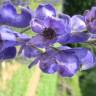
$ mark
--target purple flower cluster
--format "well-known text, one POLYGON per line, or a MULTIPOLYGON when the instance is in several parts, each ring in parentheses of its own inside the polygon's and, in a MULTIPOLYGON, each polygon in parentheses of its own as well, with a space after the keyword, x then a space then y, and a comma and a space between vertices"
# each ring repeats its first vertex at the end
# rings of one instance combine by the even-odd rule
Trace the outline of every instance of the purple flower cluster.
POLYGON ((84 12, 84 15, 75 15, 71 17, 70 16, 66 14, 60 13, 57 14, 55 8, 50 4, 41 4, 36 8, 34 12, 32 12, 30 8, 27 6, 28 7, 21 6, 20 9, 21 13, 19 14, 14 5, 15 4, 8 1, 5 1, 0 7, 0 42, 0 60, 12 59, 16 57, 17 49, 16 51, 16 46, 21 46, 20 51, 19 49, 19 54, 23 54, 26 58, 34 58, 34 60, 29 66, 30 69, 34 64, 39 64, 40 69, 44 72, 50 74, 57 72, 59 74, 64 77, 71 77, 79 70, 85 70, 94 67, 96 64, 96 59, 95 55, 90 49, 81 47, 76 47, 72 48, 68 46, 68 44, 79 43, 87 43, 93 40, 94 40, 96 29, 96 23, 95 25, 96 19, 95 21, 96 16, 95 15, 96 7, 92 7, 92 9, 88 11, 84 12), (31 37, 29 37, 25 34, 20 33, 13 30, 12 29, 11 27, 22 28, 27 28, 27 27, 32 29, 32 32, 36 33, 36 35, 31 37), (58 42, 60 46, 56 47, 53 45, 57 44, 58 42))

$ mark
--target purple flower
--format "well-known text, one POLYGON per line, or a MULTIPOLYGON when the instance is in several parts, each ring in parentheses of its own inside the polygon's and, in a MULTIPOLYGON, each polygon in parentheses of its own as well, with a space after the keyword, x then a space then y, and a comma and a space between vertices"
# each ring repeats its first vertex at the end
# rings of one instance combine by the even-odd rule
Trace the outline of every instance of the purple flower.
POLYGON ((17 46, 20 45, 20 46, 24 44, 25 44, 25 41, 26 43, 29 39, 29 37, 23 34, 18 33, 13 31, 10 29, 3 26, 1 27, 0 28, 0 52, 1 52, 5 49, 9 47, 17 46))
POLYGON ((28 11, 28 8, 25 8, 21 7, 21 14, 18 14, 16 10, 16 7, 9 2, 5 2, 1 7, 0 5, 0 24, 5 25, 13 26, 14 27, 23 28, 29 26, 30 22, 30 21, 32 17, 31 13, 28 11))
POLYGON ((29 65, 29 67, 33 66, 33 65, 38 63, 41 70, 46 73, 51 74, 57 72, 62 76, 65 77, 70 77, 74 75, 79 69, 85 70, 93 67, 96 66, 95 61, 96 63, 96 60, 94 54, 89 50, 85 48, 72 48, 65 46, 63 46, 58 49, 49 49, 45 51, 47 52, 38 55, 36 59, 29 65))
POLYGON ((56 56, 56 52, 54 50, 50 50, 42 54, 38 57, 39 61, 39 66, 42 71, 49 74, 55 73, 58 69, 58 65, 56 61, 55 54, 56 56))
MULTIPOLYGON (((72 16, 69 22, 69 26, 71 26, 70 29, 72 31, 68 34, 66 35, 68 36, 61 36, 61 37, 58 42, 63 44, 72 43, 84 42, 88 40, 90 36, 90 34, 88 33, 83 32, 87 30, 86 28, 86 24, 85 24, 83 16, 79 15, 75 15, 73 16, 72 16)), ((63 20, 65 18, 65 14, 59 14, 59 18, 61 18, 63 20)))
POLYGON ((66 77, 70 77, 74 75, 79 69, 80 68, 80 64, 79 60, 76 55, 71 53, 67 53, 66 51, 59 51, 56 57, 56 61, 58 64, 58 71, 60 75, 66 77))
MULTIPOLYGON (((71 17, 67 15, 62 13, 61 15, 61 12, 57 18, 56 14, 56 10, 52 5, 48 4, 40 4, 35 11, 33 15, 30 9, 28 8, 21 7, 21 13, 19 14, 17 13, 16 8, 9 0, 8 2, 6 2, 1 6, 0 7, 0 24, 3 25, 7 25, 19 28, 23 28, 28 26, 31 25, 32 29, 32 31, 36 33, 36 35, 31 38, 30 38, 24 34, 19 33, 12 30, 4 26, 0 26, 0 60, 12 59, 15 58, 17 52, 16 50, 16 46, 20 46, 21 47, 19 51, 19 53, 23 54, 25 57, 30 58, 34 58, 33 62, 29 65, 29 68, 36 64, 39 64, 40 69, 44 72, 50 74, 57 72, 59 74, 64 77, 70 77, 74 76, 77 71, 80 70, 85 70, 93 67, 96 66, 96 58, 95 56, 89 49, 80 47, 76 48, 72 48, 67 46, 56 47, 56 48, 52 45, 55 43, 65 44, 72 43, 85 42, 88 40, 94 39, 96 37, 95 35, 84 31, 89 31, 93 33, 95 33, 96 28, 95 27, 95 12, 96 8, 94 7, 83 16, 79 15, 75 15, 71 17), (44 50, 42 49, 40 48, 44 48, 44 50)), ((22 0, 18 0, 20 4, 23 5, 22 0)))
POLYGON ((13 31, 10 29, 3 26, 1 27, 0 28, 0 60, 12 59, 13 58, 16 56, 16 48, 14 47, 18 46, 22 46, 26 44, 26 43, 29 39, 29 37, 23 34, 18 33, 13 31))
POLYGON ((73 32, 75 33, 71 33, 69 34, 65 37, 62 36, 59 40, 58 42, 62 44, 75 43, 79 43, 87 41, 91 35, 87 33, 81 32, 73 32))
MULTIPOLYGON (((41 70, 46 73, 51 74, 57 72, 62 76, 66 77, 70 77, 74 75, 77 71, 79 69, 80 65, 79 59, 77 58, 75 54, 70 53, 66 53, 66 51, 64 50, 55 50, 51 49, 53 50, 49 50, 42 54, 38 56, 38 60, 39 65, 41 70)), ((36 62, 37 60, 37 59, 36 59, 35 63, 38 63, 36 62)), ((32 62, 31 67, 33 64, 32 62)))
POLYGON ((50 14, 50 10, 52 14, 53 12, 54 14, 54 9, 51 9, 54 7, 50 8, 52 7, 47 7, 52 5, 44 5, 46 6, 42 5, 44 6, 39 8, 41 8, 43 12, 43 14, 37 7, 38 11, 35 12, 39 13, 37 12, 40 11, 41 14, 39 14, 44 16, 42 16, 40 16, 40 19, 38 14, 37 16, 36 14, 36 18, 33 18, 31 22, 32 31, 38 33, 34 38, 33 40, 33 37, 31 41, 30 39, 30 43, 32 42, 33 44, 34 40, 36 44, 34 45, 39 46, 45 46, 43 47, 47 46, 48 48, 48 46, 53 44, 58 41, 59 41, 59 40, 61 37, 62 35, 63 37, 66 36, 70 31, 70 26, 69 28, 70 23, 69 25, 70 18, 66 15, 65 14, 65 19, 63 19, 63 20, 59 18, 54 16, 51 14, 51 15, 46 13, 48 10, 50 14), (41 17, 45 16, 44 17, 42 20, 41 17), (43 8, 45 9, 43 11, 42 7, 43 8), (44 15, 45 13, 47 15, 44 15), (37 43, 38 41, 38 45, 37 43))
POLYGON ((75 54, 78 58, 80 62, 81 66, 81 70, 85 70, 93 67, 96 66, 96 62, 95 64, 96 60, 94 53, 89 50, 90 49, 84 48, 79 48, 81 47, 77 48, 69 48, 69 46, 66 50, 64 46, 64 48, 61 47, 60 51, 61 50, 65 50, 65 52, 72 54, 75 54))
POLYGON ((91 10, 86 10, 84 14, 85 22, 87 26, 88 31, 92 33, 96 33, 96 7, 92 7, 91 10))

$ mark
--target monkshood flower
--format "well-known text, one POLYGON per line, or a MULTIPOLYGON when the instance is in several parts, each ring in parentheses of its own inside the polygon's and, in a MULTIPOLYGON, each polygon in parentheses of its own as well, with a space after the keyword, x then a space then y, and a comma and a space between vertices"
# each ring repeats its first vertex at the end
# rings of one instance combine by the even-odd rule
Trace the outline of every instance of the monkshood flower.
POLYGON ((29 37, 24 34, 21 34, 17 32, 14 32, 14 31, 10 29, 5 27, 6 26, 2 26, 1 28, 0 26, 0 52, 1 56, 0 54, 1 57, 0 58, 3 59, 3 58, 7 59, 7 56, 9 58, 10 57, 11 59, 11 56, 15 57, 14 56, 15 52, 16 54, 15 50, 15 46, 23 46, 29 39, 29 37), (4 56, 6 57, 2 57, 3 52, 5 55, 4 56), (10 52, 7 51, 10 50, 13 52, 8 51, 10 52), (14 50, 11 50, 12 48, 14 50), (11 54, 12 52, 12 55, 11 54))
POLYGON ((90 9, 92 10, 86 10, 84 14, 85 23, 86 23, 88 31, 95 34, 96 32, 96 7, 95 6, 90 9))
POLYGON ((71 77, 80 69, 85 70, 93 67, 96 66, 96 62, 95 64, 96 60, 94 54, 89 50, 85 48, 71 48, 66 46, 62 46, 64 47, 60 47, 59 49, 50 49, 46 50, 46 52, 39 55, 38 56, 29 66, 30 69, 33 65, 34 65, 38 63, 41 70, 46 73, 51 74, 57 72, 62 76, 65 77, 71 77))
POLYGON ((70 19, 68 15, 65 15, 65 18, 63 20, 57 17, 55 17, 55 9, 53 7, 49 7, 53 5, 51 5, 47 4, 49 5, 39 5, 40 8, 37 8, 36 11, 36 17, 32 19, 31 23, 32 31, 37 33, 38 34, 29 41, 30 45, 31 43, 37 46, 42 47, 48 47, 48 46, 53 44, 58 41, 59 41, 59 37, 60 39, 62 35, 63 37, 67 35, 69 32, 70 34, 70 26, 69 28, 70 24, 69 23, 70 19), (41 14, 37 13, 39 12, 39 10, 41 14), (40 11, 41 9, 43 11, 40 11))
POLYGON ((95 55, 92 51, 91 53, 91 49, 90 51, 89 49, 80 47, 76 48, 72 48, 63 46, 64 47, 60 47, 59 50, 66 50, 64 51, 71 54, 75 54, 78 58, 80 62, 81 70, 84 70, 89 69, 95 66, 96 66, 96 60, 95 55))
MULTIPOLYGON (((90 36, 90 34, 85 32, 87 29, 86 24, 85 24, 83 16, 79 15, 75 15, 71 17, 69 18, 71 18, 69 22, 71 27, 71 31, 68 35, 67 33, 67 36, 63 37, 63 36, 60 38, 58 42, 64 44, 71 43, 75 43, 84 42, 88 40, 90 36)), ((65 20, 65 14, 59 14, 59 18, 61 18, 65 22, 64 18, 65 20)))
POLYGON ((56 51, 52 49, 53 50, 48 49, 47 51, 43 53, 38 55, 36 59, 35 57, 35 59, 29 66, 30 69, 31 67, 39 62, 40 69, 44 72, 50 74, 51 74, 57 71, 57 67, 58 69, 57 64, 55 58, 55 57, 57 53, 57 51, 56 51))
MULTIPOLYGON (((29 41, 31 42, 35 42, 32 40, 36 40, 36 38, 39 40, 37 42, 35 41, 36 44, 38 42, 39 46, 41 43, 42 47, 44 44, 44 46, 48 46, 51 45, 57 41, 58 41, 61 36, 66 36, 68 33, 69 31, 70 33, 69 29, 65 28, 69 25, 67 24, 65 25, 61 19, 53 17, 45 17, 47 18, 43 20, 45 21, 41 21, 35 18, 36 19, 32 19, 31 23, 32 31, 36 32, 38 34, 33 38, 35 39, 31 38, 33 39, 29 41)), ((65 21, 66 23, 66 20, 65 21)))
POLYGON ((21 9, 20 8, 21 12, 20 14, 16 11, 16 7, 10 2, 6 2, 0 6, 0 24, 3 25, 7 25, 15 27, 22 28, 26 27, 30 25, 30 21, 32 17, 32 15, 28 10, 27 8, 20 7, 21 9))

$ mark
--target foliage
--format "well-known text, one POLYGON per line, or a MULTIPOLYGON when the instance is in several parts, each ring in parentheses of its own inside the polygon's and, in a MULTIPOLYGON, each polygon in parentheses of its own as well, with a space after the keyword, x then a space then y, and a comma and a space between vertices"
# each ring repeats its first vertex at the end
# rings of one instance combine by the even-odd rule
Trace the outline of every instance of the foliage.
POLYGON ((84 10, 87 10, 91 8, 91 7, 96 5, 96 0, 62 0, 64 1, 63 4, 63 12, 69 14, 70 15, 79 14, 84 12, 84 10))

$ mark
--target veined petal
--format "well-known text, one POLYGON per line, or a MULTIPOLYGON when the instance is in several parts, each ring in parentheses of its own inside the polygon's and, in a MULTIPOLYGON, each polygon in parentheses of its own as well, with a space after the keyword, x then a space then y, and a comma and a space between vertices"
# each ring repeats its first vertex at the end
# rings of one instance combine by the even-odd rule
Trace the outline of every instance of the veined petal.
MULTIPOLYGON (((34 32, 39 33, 43 32, 43 31, 45 27, 43 22, 38 19, 35 18, 31 20, 31 25, 33 33, 34 32)), ((45 20, 45 22, 46 22, 46 21, 45 20)))
POLYGON ((62 36, 58 38, 58 42, 62 44, 73 43, 75 43, 84 42, 88 40, 90 36, 88 33, 80 32, 74 32, 76 33, 71 33, 65 36, 62 36))
POLYGON ((59 54, 57 55, 56 62, 58 63, 59 69, 58 71, 61 76, 67 77, 71 77, 76 73, 80 66, 80 63, 78 59, 74 54, 66 53, 63 51, 59 51, 59 54))
POLYGON ((40 4, 35 11, 35 13, 34 13, 36 18, 43 19, 48 16, 52 17, 50 16, 56 16, 56 12, 54 7, 52 5, 48 4, 40 4))
POLYGON ((59 18, 62 19, 66 29, 66 31, 71 32, 71 17, 69 15, 65 14, 61 13, 63 14, 59 14, 59 18))
POLYGON ((40 64, 39 65, 41 70, 46 73, 51 74, 56 72, 58 68, 57 64, 53 61, 48 62, 50 61, 43 61, 45 62, 40 62, 40 64))
POLYGON ((82 65, 81 70, 85 70, 93 67, 96 66, 96 65, 95 61, 96 63, 96 59, 93 53, 89 50, 85 48, 74 48, 66 50, 66 52, 73 53, 77 56, 82 65))
POLYGON ((74 54, 80 59, 81 59, 86 56, 88 50, 85 48, 80 47, 76 48, 72 48, 64 50, 65 53, 74 54))
POLYGON ((54 17, 46 17, 45 20, 47 22, 44 22, 48 24, 44 24, 48 26, 47 27, 51 28, 55 31, 57 35, 65 35, 71 32, 68 31, 71 29, 68 29, 69 24, 68 26, 67 22, 65 25, 62 19, 54 17))
POLYGON ((53 55, 55 55, 54 51, 50 50, 49 51, 43 54, 41 54, 40 59, 39 65, 41 70, 46 73, 51 74, 56 72, 58 68, 58 66, 56 62, 55 61, 55 56, 53 55))
POLYGON ((44 45, 44 41, 42 35, 37 35, 33 37, 27 42, 27 44, 26 45, 38 47, 43 47, 44 45))
POLYGON ((57 39, 49 40, 45 38, 41 35, 37 35, 33 37, 32 36, 32 40, 31 38, 27 43, 29 45, 31 45, 42 48, 48 47, 48 46, 53 44, 57 41, 55 40, 57 39))
POLYGON ((70 19, 72 18, 70 16, 66 14, 60 13, 59 16, 59 18, 64 20, 65 24, 68 23, 66 24, 71 24, 70 19))

